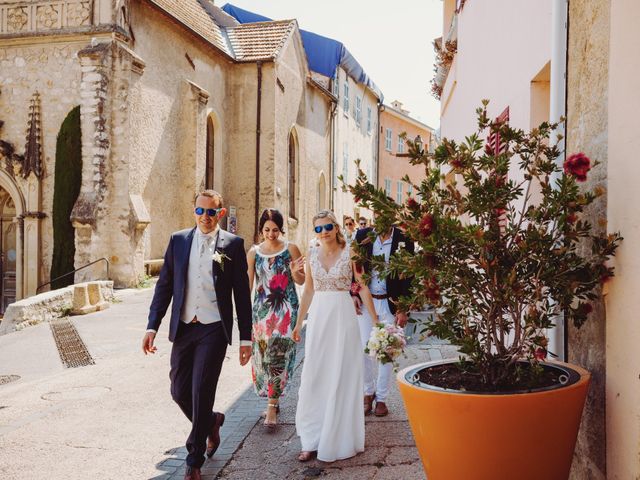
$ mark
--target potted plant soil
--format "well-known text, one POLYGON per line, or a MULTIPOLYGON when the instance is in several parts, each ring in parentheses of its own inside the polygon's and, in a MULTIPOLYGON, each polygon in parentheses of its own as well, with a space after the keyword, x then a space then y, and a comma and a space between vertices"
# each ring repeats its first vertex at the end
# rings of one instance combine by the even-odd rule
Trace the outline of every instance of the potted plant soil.
MULTIPOLYGON (((445 339, 459 349, 460 359, 412 366, 398 372, 398 380, 415 440, 429 480, 519 479, 558 480, 568 478, 579 425, 590 379, 588 372, 578 366, 548 360, 546 333, 560 314, 579 327, 587 318, 599 296, 601 284, 614 274, 606 263, 622 239, 619 234, 598 235, 583 217, 585 209, 604 193, 601 189, 589 191, 579 185, 596 164, 582 154, 569 155, 562 165, 557 162, 561 152, 548 140, 557 125, 545 123, 529 132, 511 128, 507 123, 489 120, 486 100, 477 111, 478 130, 460 143, 444 139, 433 153, 422 151, 421 145, 410 142, 411 163, 425 165, 426 179, 413 187, 417 195, 399 206, 369 182, 361 171, 355 184, 348 187, 362 206, 377 212, 376 227, 381 231, 390 224, 399 225, 416 244, 415 256, 401 250, 383 272, 413 278, 412 295, 399 300, 404 311, 421 310, 426 303, 435 307, 435 315, 423 324, 423 333, 445 339)), ((373 259, 373 266, 385 267, 381 259, 373 259)))

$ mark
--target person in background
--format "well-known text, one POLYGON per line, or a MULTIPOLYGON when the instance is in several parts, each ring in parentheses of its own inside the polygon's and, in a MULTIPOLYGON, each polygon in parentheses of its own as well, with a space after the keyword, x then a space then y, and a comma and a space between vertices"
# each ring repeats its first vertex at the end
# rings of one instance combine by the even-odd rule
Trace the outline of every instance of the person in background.
MULTIPOLYGON (((383 256, 387 265, 391 256, 402 249, 414 254, 414 243, 397 227, 391 226, 384 232, 376 232, 371 228, 359 229, 355 240, 365 258, 364 270, 369 276, 368 288, 372 298, 379 323, 388 324, 395 324, 403 328, 408 320, 407 312, 397 310, 396 303, 399 297, 410 294, 411 280, 393 276, 384 277, 381 273, 371 267, 370 260, 372 256, 379 257, 383 256), (375 241, 371 238, 375 234, 375 241)), ((389 363, 383 364, 367 354, 363 353, 364 361, 364 412, 366 416, 373 412, 376 416, 386 416, 388 412, 386 401, 392 376, 393 364, 389 363), (375 410, 372 409, 375 399, 375 410), (376 365, 378 371, 376 376, 376 365)), ((357 293, 352 295, 358 315, 363 350, 369 341, 373 325, 370 315, 366 309, 362 309, 362 301, 357 293)))
POLYGON ((359 217, 358 222, 358 230, 364 229, 368 227, 368 222, 366 218, 364 217, 359 217))
POLYGON ((348 246, 350 246, 356 235, 355 220, 349 216, 344 217, 344 236, 348 246))

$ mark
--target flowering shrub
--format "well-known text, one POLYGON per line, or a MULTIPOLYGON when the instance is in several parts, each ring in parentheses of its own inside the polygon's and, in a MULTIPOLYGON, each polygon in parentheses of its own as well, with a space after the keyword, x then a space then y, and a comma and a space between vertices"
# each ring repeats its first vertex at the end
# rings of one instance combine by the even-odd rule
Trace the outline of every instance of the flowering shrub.
POLYGON ((406 345, 406 341, 403 328, 392 324, 386 325, 379 322, 372 330, 366 347, 365 352, 382 363, 395 363, 395 361, 404 350, 406 345))
MULTIPOLYGON (((477 110, 478 130, 460 143, 445 138, 433 154, 420 151, 410 142, 411 163, 425 165, 426 179, 419 185, 412 185, 418 195, 400 206, 387 198, 385 192, 371 185, 362 170, 349 190, 360 199, 360 205, 377 213, 376 226, 398 224, 417 245, 415 256, 401 252, 392 257, 387 267, 374 257, 371 262, 387 275, 399 275, 414 279, 411 294, 401 299, 399 307, 406 311, 421 310, 426 303, 436 307, 436 315, 424 324, 424 332, 450 341, 461 353, 460 368, 487 386, 509 385, 522 379, 521 360, 528 361, 533 368, 524 370, 535 373, 540 371, 538 363, 547 356, 546 329, 553 327, 553 318, 560 314, 579 327, 586 319, 598 297, 600 284, 613 275, 613 269, 606 264, 622 239, 619 234, 598 235, 583 217, 585 208, 605 192, 601 189, 588 190, 577 187, 597 164, 581 153, 568 156, 563 166, 556 163, 561 152, 547 141, 557 125, 544 123, 528 133, 487 117, 486 102, 477 110)), ((406 176, 403 181, 413 184, 406 176)))

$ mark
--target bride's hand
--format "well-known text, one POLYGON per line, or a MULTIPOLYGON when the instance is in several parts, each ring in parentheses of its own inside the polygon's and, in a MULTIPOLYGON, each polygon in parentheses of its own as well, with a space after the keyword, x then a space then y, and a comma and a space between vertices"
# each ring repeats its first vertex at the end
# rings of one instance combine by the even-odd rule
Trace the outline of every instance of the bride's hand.
POLYGON ((373 318, 372 319, 373 324, 374 328, 379 322, 379 319, 377 315, 373 318))
POLYGON ((292 332, 292 338, 294 342, 298 343, 300 340, 300 329, 301 328, 295 327, 292 332))

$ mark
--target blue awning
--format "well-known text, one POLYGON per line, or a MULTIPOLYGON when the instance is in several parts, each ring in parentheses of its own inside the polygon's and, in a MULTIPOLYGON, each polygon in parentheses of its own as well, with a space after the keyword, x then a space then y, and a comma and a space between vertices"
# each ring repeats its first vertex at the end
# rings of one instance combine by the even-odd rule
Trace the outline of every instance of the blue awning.
MULTIPOLYGON (((346 48, 342 42, 311 32, 300 30, 301 37, 308 61, 308 66, 310 70, 331 78, 335 75, 336 69, 339 65, 357 82, 363 84, 371 90, 382 102, 383 96, 380 90, 366 73, 362 67, 346 48)), ((248 11, 227 3, 221 9, 233 17, 241 24, 269 21, 273 21, 270 18, 248 11)))

